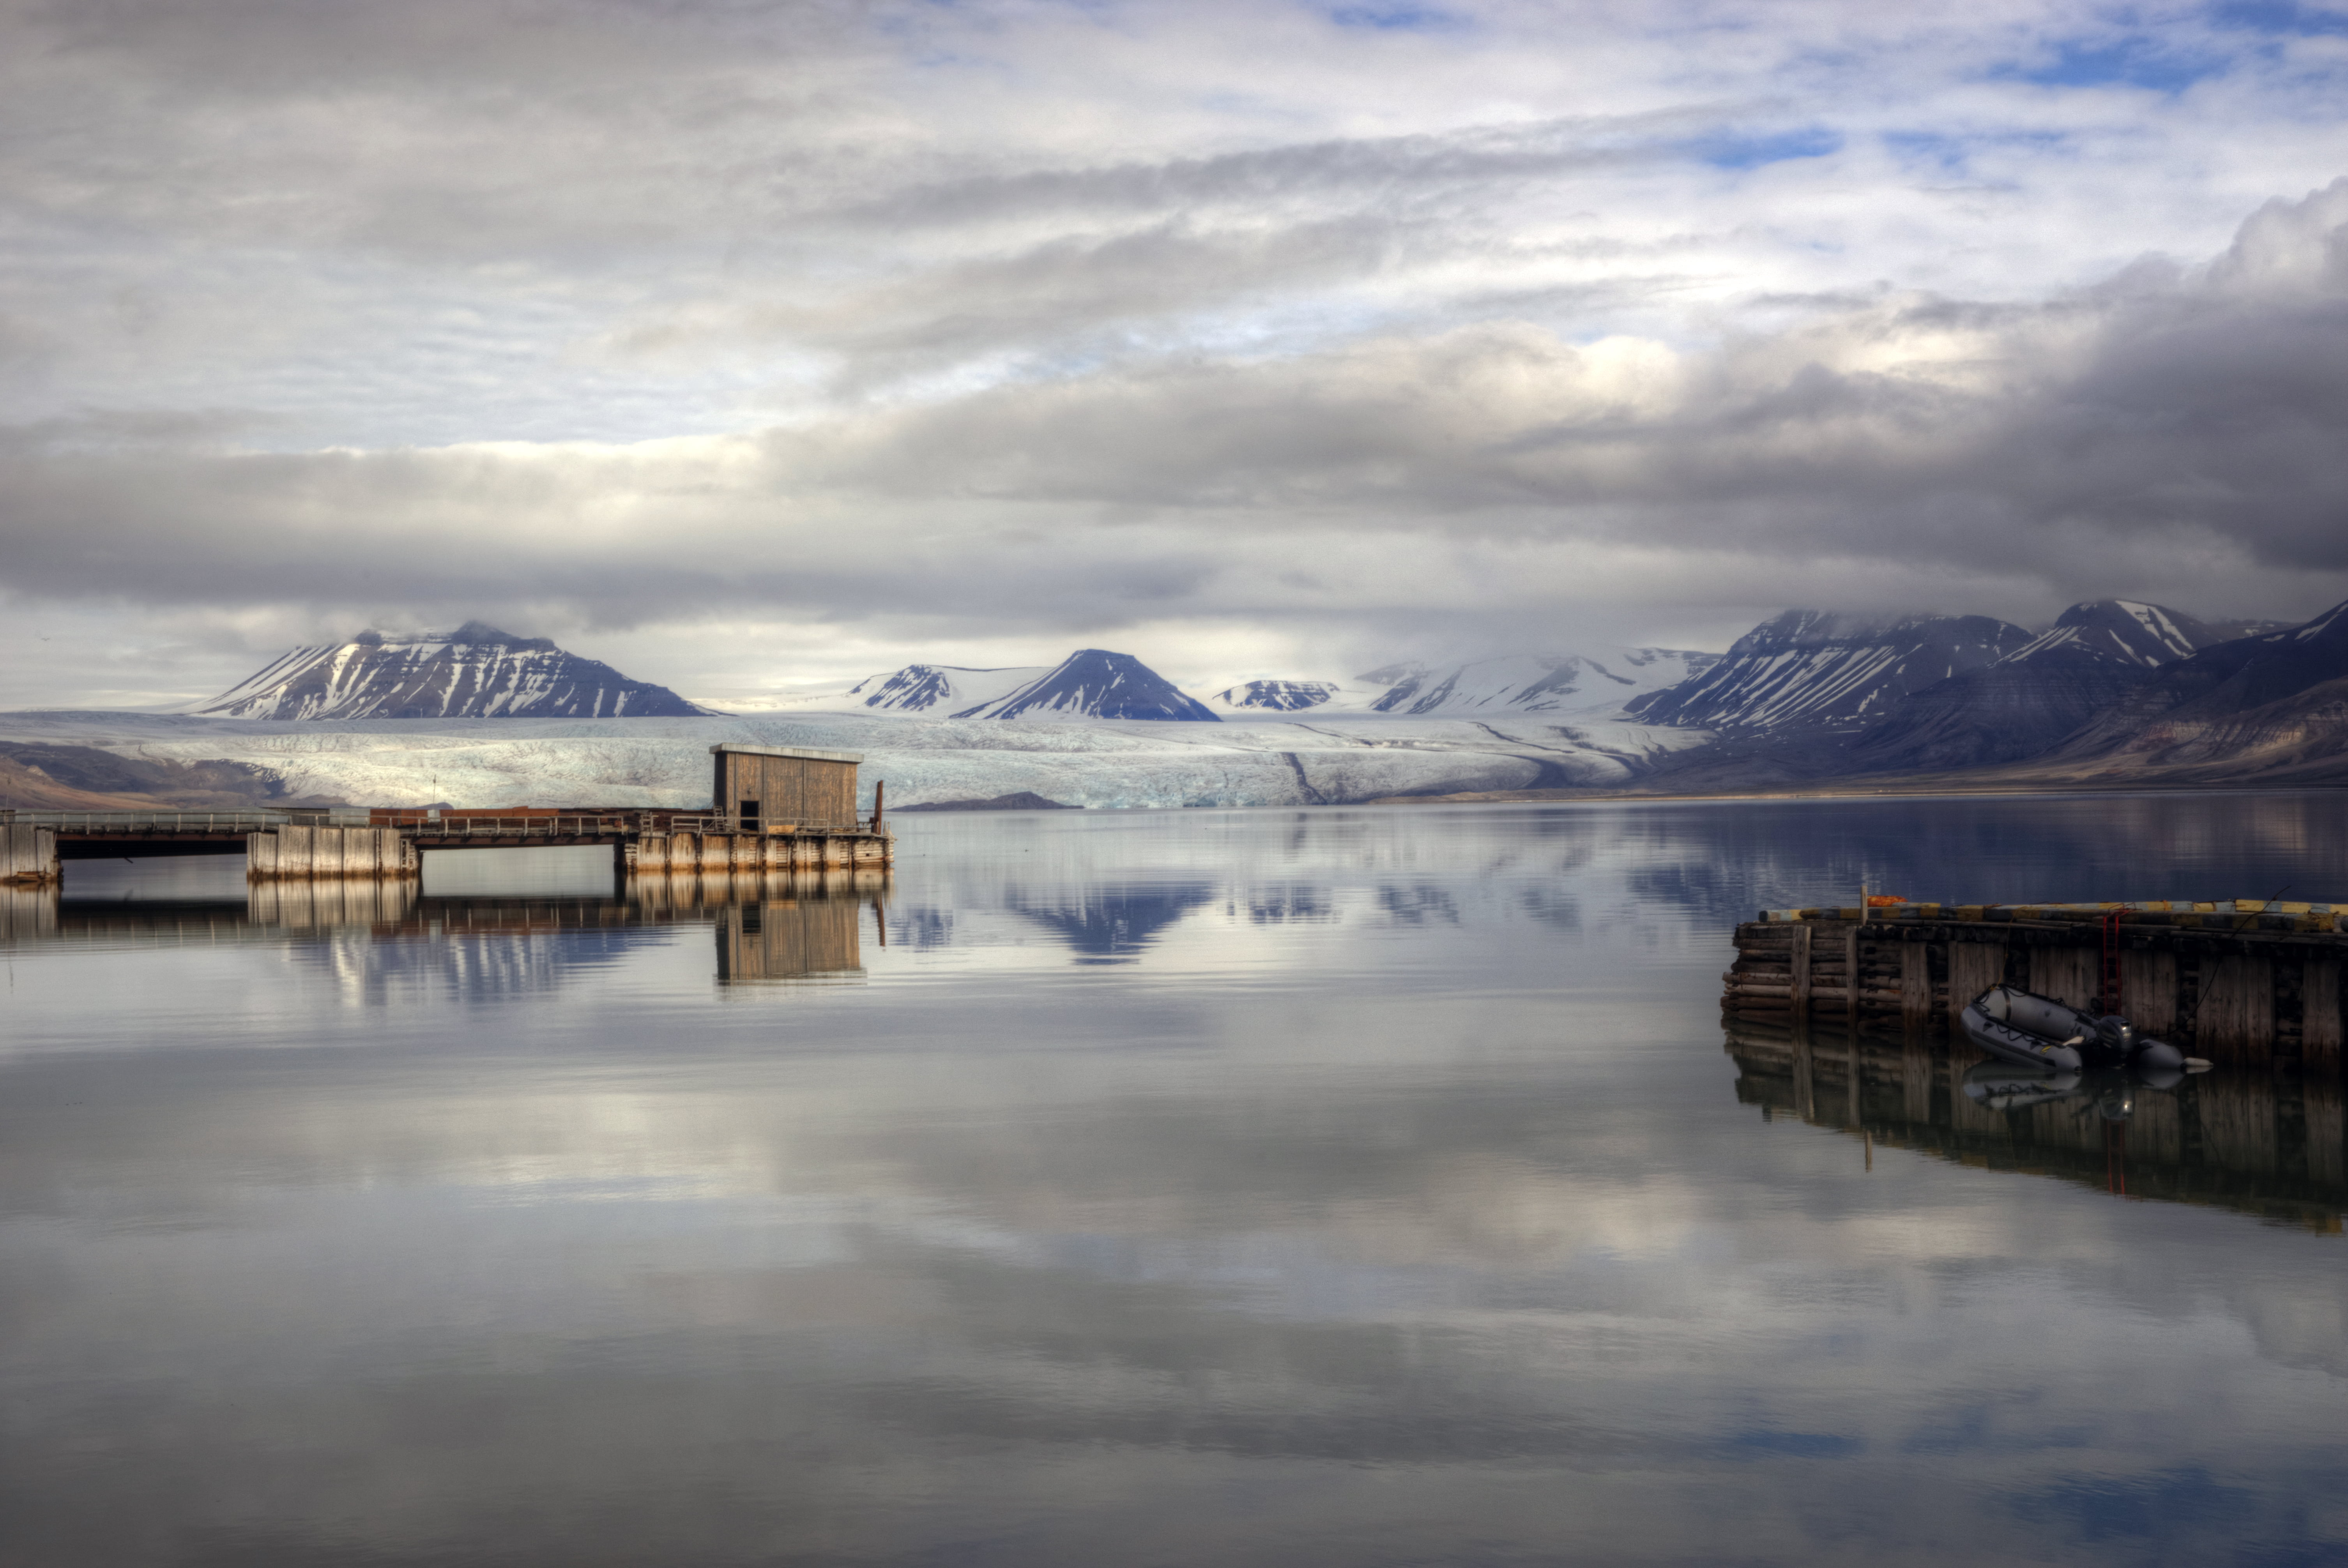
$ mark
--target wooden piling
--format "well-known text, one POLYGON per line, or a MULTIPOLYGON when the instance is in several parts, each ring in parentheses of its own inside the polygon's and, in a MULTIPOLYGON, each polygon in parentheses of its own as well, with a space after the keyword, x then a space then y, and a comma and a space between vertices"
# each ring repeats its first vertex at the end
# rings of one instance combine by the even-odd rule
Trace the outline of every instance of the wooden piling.
POLYGON ((60 880, 60 869, 54 830, 39 825, 11 823, 0 827, 0 883, 25 886, 36 886, 60 880))
POLYGON ((2343 1029, 2340 979, 2342 966, 2339 959, 2317 958, 2307 961, 2303 982, 2302 1050, 2302 1060, 2311 1070, 2320 1067, 2336 1072, 2341 1061, 2343 1029))

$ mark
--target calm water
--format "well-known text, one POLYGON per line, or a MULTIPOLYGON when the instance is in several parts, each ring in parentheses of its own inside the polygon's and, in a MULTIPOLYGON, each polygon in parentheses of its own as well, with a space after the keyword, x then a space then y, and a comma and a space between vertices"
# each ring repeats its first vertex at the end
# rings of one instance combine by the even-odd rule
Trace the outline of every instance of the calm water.
POLYGON ((2336 795, 904 817, 900 867, 886 891, 665 884, 620 899, 592 851, 430 862, 423 891, 245 894, 240 861, 69 866, 68 897, 7 903, 0 1105, 0 1562, 14 1564, 479 1564, 2325 1563, 2348 1560, 2348 1272, 2337 1083, 2204 1081, 2116 1163, 2090 1106, 1985 1114, 1948 1091, 1902 1093, 1731 1050, 1716 1009, 1731 923, 1759 907, 1849 899, 1858 884, 1938 900, 2348 894, 2348 800, 2336 795))

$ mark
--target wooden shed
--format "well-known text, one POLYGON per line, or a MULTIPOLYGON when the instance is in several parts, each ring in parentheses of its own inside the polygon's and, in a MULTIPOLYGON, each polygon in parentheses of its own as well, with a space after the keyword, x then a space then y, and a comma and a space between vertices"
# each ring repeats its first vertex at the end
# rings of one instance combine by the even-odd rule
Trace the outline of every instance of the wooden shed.
POLYGON ((863 757, 860 753, 728 743, 711 746, 714 763, 714 810, 736 820, 740 833, 755 833, 790 828, 851 830, 858 828, 858 768, 863 757))

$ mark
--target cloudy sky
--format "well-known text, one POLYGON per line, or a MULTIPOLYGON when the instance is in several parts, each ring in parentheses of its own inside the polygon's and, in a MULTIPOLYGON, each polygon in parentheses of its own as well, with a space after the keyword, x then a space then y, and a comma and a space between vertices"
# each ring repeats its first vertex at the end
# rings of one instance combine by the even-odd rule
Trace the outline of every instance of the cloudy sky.
POLYGON ((2125 592, 2207 614, 2306 615, 2348 595, 2348 5, 1978 3, 1955 15, 1849 0, 1380 3, 767 4, 747 0, 0 0, 0 705, 160 703, 219 690, 292 642, 487 617, 711 700, 754 704, 907 661, 1041 662, 1084 644, 1130 650, 1194 687, 1254 674, 1343 675, 1395 656, 1642 642, 1716 647, 1782 605, 1964 610, 2041 621, 2075 599, 2125 592))

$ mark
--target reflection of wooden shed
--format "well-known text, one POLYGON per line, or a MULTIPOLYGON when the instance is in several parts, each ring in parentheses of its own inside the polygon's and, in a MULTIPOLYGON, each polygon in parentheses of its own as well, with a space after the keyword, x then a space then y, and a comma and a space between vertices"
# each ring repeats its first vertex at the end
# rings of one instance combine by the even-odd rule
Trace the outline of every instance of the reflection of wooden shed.
POLYGON ((719 814, 738 819, 740 831, 754 833, 778 827, 852 830, 858 827, 858 767, 863 756, 859 753, 727 743, 711 746, 715 764, 714 809, 719 814))
POLYGON ((798 899, 743 902, 722 908, 716 923, 718 983, 731 985, 823 978, 850 978, 861 975, 859 916, 864 906, 851 896, 829 897, 819 893, 798 899))

